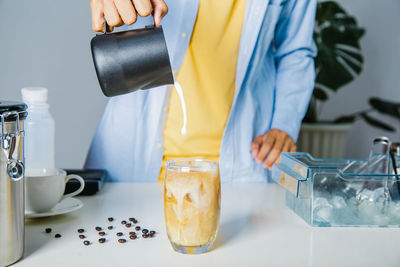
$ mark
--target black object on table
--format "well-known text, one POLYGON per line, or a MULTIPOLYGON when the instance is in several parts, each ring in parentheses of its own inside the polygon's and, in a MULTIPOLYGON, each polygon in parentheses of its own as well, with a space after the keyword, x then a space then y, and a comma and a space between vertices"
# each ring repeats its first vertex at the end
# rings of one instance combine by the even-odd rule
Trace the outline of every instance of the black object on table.
MULTIPOLYGON (((64 169, 67 173, 67 175, 71 174, 75 174, 81 176, 85 181, 85 186, 83 190, 79 195, 93 195, 100 191, 105 181, 107 176, 107 171, 100 169, 64 169)), ((79 181, 75 180, 71 180, 67 182, 65 190, 65 194, 71 193, 76 190, 80 187, 79 181)))

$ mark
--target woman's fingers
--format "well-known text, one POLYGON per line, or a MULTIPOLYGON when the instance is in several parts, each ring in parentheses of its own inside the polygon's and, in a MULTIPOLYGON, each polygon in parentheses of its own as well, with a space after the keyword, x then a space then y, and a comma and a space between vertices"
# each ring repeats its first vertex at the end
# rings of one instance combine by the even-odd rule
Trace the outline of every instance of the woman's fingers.
POLYGON ((264 168, 272 169, 272 165, 275 163, 279 156, 285 144, 285 139, 283 136, 279 135, 276 138, 276 140, 273 147, 271 148, 270 152, 264 162, 264 168))
POLYGON ((153 9, 152 4, 150 1, 151 0, 133 0, 134 6, 138 14, 143 17, 147 17, 148 16, 152 13, 153 9))
MULTIPOLYGON (((282 148, 282 152, 291 152, 292 142, 288 141, 286 142, 285 142, 282 148)), ((280 153, 275 163, 279 163, 281 158, 281 153, 280 153)))
POLYGON ((92 23, 92 27, 94 31, 100 32, 104 31, 104 18, 111 29, 116 26, 119 26, 123 24, 130 25, 136 22, 138 15, 145 17, 149 16, 153 12, 154 23, 156 27, 160 26, 161 20, 168 13, 168 8, 164 1, 165 0, 91 0, 92 23))
POLYGON ((104 14, 107 24, 112 27, 119 26, 123 24, 122 20, 116 7, 113 0, 104 0, 104 14))
POLYGON ((91 0, 91 4, 92 22, 92 29, 97 32, 103 32, 104 30, 104 15, 103 11, 104 9, 103 0, 99 1, 100 0, 91 0))
POLYGON ((137 18, 137 15, 135 9, 131 0, 114 0, 115 5, 124 24, 129 25, 130 25, 136 22, 137 18))
POLYGON ((264 160, 268 154, 271 150, 274 145, 276 137, 272 134, 268 133, 263 136, 263 143, 256 158, 256 159, 258 163, 264 162, 264 160))
POLYGON ((156 27, 159 27, 162 19, 168 12, 168 8, 164 1, 162 0, 151 0, 151 1, 153 8, 153 15, 154 23, 156 27))
POLYGON ((260 135, 256 137, 255 138, 252 143, 251 146, 251 151, 253 158, 256 158, 259 152, 260 147, 262 144, 262 140, 263 136, 261 135, 260 135))
POLYGON ((272 129, 263 135, 260 135, 255 138, 254 139, 251 145, 251 151, 253 156, 257 161, 259 163, 263 163, 263 166, 266 168, 272 169, 273 164, 279 162, 281 152, 296 152, 296 145, 293 140, 288 134, 281 130, 277 129, 272 129))

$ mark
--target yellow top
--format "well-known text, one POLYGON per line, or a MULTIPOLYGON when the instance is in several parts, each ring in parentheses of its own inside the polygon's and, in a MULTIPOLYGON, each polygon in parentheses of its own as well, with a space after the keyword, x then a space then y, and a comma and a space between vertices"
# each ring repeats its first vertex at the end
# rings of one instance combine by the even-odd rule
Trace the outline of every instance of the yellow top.
MULTIPOLYGON (((200 0, 199 10, 190 43, 181 68, 176 79, 180 84, 182 88, 187 110, 187 135, 181 135, 181 129, 183 122, 183 113, 179 98, 175 90, 171 91, 170 101, 164 133, 164 153, 162 169, 158 180, 163 182, 165 174, 165 164, 169 159, 184 157, 200 157, 218 161, 221 140, 232 103, 235 89, 236 68, 241 32, 246 6, 246 0, 200 0)), ((183 32, 182 39, 186 36, 183 32)))

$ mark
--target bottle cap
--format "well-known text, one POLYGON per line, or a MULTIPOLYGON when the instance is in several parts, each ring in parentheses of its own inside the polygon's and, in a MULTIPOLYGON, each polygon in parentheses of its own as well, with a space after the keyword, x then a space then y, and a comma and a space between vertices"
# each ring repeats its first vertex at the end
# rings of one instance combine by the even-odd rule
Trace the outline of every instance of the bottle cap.
POLYGON ((48 89, 43 87, 26 87, 21 89, 22 96, 23 102, 27 103, 28 104, 45 104, 47 101, 48 89))

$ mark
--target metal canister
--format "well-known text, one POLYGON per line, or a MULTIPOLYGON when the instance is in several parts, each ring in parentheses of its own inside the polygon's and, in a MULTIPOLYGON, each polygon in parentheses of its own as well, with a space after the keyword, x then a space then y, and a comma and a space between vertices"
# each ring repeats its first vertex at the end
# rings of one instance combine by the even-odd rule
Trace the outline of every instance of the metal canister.
POLYGON ((27 106, 21 102, 0 101, 0 266, 7 266, 17 261, 23 256, 24 244, 24 166, 23 137, 23 122, 27 115, 27 106))

